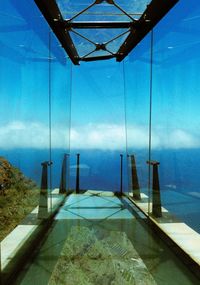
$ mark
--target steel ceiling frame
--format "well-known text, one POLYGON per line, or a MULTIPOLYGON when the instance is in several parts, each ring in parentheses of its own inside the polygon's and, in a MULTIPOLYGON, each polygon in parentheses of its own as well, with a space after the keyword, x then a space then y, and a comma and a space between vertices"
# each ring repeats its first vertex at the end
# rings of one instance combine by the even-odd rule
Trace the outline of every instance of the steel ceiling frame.
MULTIPOLYGON (((55 34, 71 60, 75 65, 79 65, 79 61, 89 61, 102 60, 114 58, 119 62, 123 60, 136 46, 154 27, 169 11, 179 0, 152 0, 138 20, 134 19, 128 14, 112 0, 95 0, 92 4, 81 11, 70 19, 65 20, 55 0, 34 0, 36 4, 47 21, 49 25, 55 34), (71 37, 70 32, 76 29, 123 29, 128 29, 129 33, 125 40, 116 53, 109 51, 106 46, 108 43, 92 43, 97 47, 93 51, 82 57, 80 57, 71 37), (108 4, 113 5, 123 13, 130 18, 130 21, 122 22, 100 21, 96 21, 84 22, 74 21, 77 17, 95 5, 100 5, 104 2, 107 2, 108 4), (102 50, 107 51, 110 55, 87 57, 89 55, 98 50, 102 50)), ((113 42, 115 38, 112 38, 109 42, 113 42)), ((87 37, 86 40, 91 41, 87 37)))

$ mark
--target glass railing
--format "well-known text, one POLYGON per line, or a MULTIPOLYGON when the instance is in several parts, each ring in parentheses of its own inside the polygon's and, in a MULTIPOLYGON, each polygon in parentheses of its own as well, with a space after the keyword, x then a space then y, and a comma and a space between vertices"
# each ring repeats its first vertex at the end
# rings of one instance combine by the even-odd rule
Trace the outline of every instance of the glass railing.
POLYGON ((127 188, 126 183, 127 185, 126 160, 125 161, 126 155, 119 152, 115 152, 111 153, 102 151, 89 150, 84 152, 76 153, 71 153, 70 156, 71 161, 70 166, 70 189, 77 193, 81 193, 84 191, 90 190, 109 191, 119 193, 124 193, 127 188))
MULTIPOLYGON (((27 245, 32 235, 40 224, 46 224, 47 220, 55 213, 66 194, 71 192, 82 193, 87 190, 108 191, 129 195, 149 219, 164 227, 167 232, 177 233, 179 229, 195 235, 187 240, 183 239, 182 243, 190 248, 193 240, 198 241, 200 231, 199 224, 199 207, 200 125, 199 104, 200 82, 198 73, 200 61, 199 56, 199 19, 200 5, 198 1, 192 0, 189 5, 187 0, 181 0, 148 36, 144 38, 121 64, 113 61, 89 63, 73 68, 33 1, 17 1, 11 0, 0 3, 0 66, 2 71, 0 78, 1 109, 0 116, 0 219, 1 269, 4 270, 23 244, 27 245)), ((27 251, 26 245, 20 254, 27 251)))
POLYGON ((34 238, 43 234, 41 224, 45 226, 64 196, 58 193, 69 188, 69 168, 66 162, 66 178, 64 182, 64 168, 61 172, 64 153, 69 153, 69 135, 71 82, 71 66, 59 44, 33 1, 16 1, 10 0, 0 4, 0 66, 2 71, 0 79, 1 108, 0 119, 0 133, 1 137, 0 150, 0 217, 1 267, 3 280, 7 279, 11 271, 14 275, 15 270, 24 259, 26 255, 33 251, 34 238), (54 163, 49 165, 50 160, 54 163))
POLYGON ((199 102, 198 95, 200 86, 196 73, 199 68, 198 46, 199 42, 198 37, 200 32, 195 29, 198 25, 200 6, 196 1, 192 1, 194 5, 189 9, 187 0, 179 2, 164 19, 160 21, 153 31, 136 47, 125 61, 126 111, 128 165, 129 189, 129 194, 139 208, 143 211, 150 221, 156 224, 161 232, 168 236, 173 247, 182 251, 181 259, 188 261, 187 256, 191 257, 191 269, 195 268, 195 272, 199 272, 199 256, 195 253, 199 251, 200 231, 198 219, 200 211, 199 204, 199 141, 199 115, 198 108, 199 102))

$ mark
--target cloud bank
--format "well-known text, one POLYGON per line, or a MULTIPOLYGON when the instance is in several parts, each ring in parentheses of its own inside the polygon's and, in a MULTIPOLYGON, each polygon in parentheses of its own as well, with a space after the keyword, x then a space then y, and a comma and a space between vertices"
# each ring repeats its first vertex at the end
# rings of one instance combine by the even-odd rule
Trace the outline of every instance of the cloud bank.
MULTIPOLYGON (((71 129, 70 140, 71 149, 91 149, 114 150, 120 150, 126 148, 126 134, 124 125, 110 124, 86 124, 88 125, 76 127, 71 129)), ((26 148, 45 149, 49 147, 50 133, 47 125, 36 122, 30 122, 14 121, 0 127, 0 148, 3 149, 26 148)), ((183 129, 167 129, 167 132, 164 128, 158 127, 152 131, 152 148, 161 149, 197 148, 200 147, 200 134, 198 135, 183 129)), ((127 128, 128 147, 130 148, 141 149, 148 148, 149 139, 148 138, 148 128, 142 125, 132 125, 127 128)), ((69 130, 62 126, 53 126, 51 132, 52 143, 52 148, 67 148, 69 143, 69 130)))

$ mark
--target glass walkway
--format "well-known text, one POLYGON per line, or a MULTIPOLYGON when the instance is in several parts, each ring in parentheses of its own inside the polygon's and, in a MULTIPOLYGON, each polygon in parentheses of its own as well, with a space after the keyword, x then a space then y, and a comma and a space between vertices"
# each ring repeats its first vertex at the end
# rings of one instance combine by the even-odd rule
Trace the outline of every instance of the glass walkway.
POLYGON ((57 214, 50 230, 46 235, 44 242, 40 244, 33 259, 22 271, 15 284, 18 285, 34 284, 41 285, 64 285, 91 284, 118 285, 148 284, 177 285, 198 284, 198 282, 189 271, 156 234, 147 223, 146 216, 142 214, 132 203, 128 198, 118 197, 111 192, 93 191, 90 190, 80 194, 70 194, 67 199, 57 214))
POLYGON ((149 0, 8 0, 0 2, 0 101, 1 105, 0 120, 0 285, 156 285, 198 285, 200 278, 200 90, 200 0, 173 0, 169 1, 149 0))

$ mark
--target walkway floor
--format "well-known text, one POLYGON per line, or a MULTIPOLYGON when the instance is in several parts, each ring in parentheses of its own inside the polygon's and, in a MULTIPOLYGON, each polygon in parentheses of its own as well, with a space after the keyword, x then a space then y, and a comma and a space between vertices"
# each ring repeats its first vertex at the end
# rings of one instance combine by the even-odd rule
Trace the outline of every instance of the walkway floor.
MULTIPOLYGON (((166 209, 162 206, 162 217, 160 218, 155 218, 152 216, 150 216, 150 219, 168 236, 188 255, 194 260, 194 262, 200 266, 200 234, 198 233, 183 222, 182 222, 173 215, 166 209)), ((136 200, 133 199, 134 202, 142 212, 143 211, 147 216, 148 214, 149 209, 152 209, 152 203, 149 203, 147 194, 141 193, 141 199, 140 201, 136 200)), ((130 193, 130 196, 132 196, 132 193, 130 193)))
MULTIPOLYGON (((41 222, 38 218, 38 207, 36 207, 15 229, 1 241, 0 245, 1 255, 1 268, 3 271, 5 267, 10 263, 22 246, 26 243, 30 236, 34 234, 35 230, 37 229, 41 222)), ((63 199, 63 195, 57 195, 58 191, 54 191, 54 194, 49 197, 48 200, 48 207, 50 213, 52 206, 53 210, 55 208, 61 203, 63 199)))
POLYGON ((44 243, 40 249, 34 261, 24 269, 23 273, 15 284, 26 285, 60 285, 64 284, 73 285, 81 284, 92 285, 97 285, 101 284, 110 285, 131 285, 135 284, 140 285, 146 284, 153 285, 157 284, 168 285, 187 285, 198 284, 196 280, 193 276, 161 240, 149 228, 145 221, 146 217, 127 199, 121 199, 117 197, 111 192, 92 191, 88 191, 83 194, 71 194, 66 201, 55 218, 55 222, 44 243))
POLYGON ((88 191, 83 194, 76 194, 70 195, 64 206, 61 209, 59 213, 56 217, 57 220, 62 219, 83 219, 87 220, 100 219, 132 219, 133 216, 118 198, 111 192, 92 191, 88 191))

